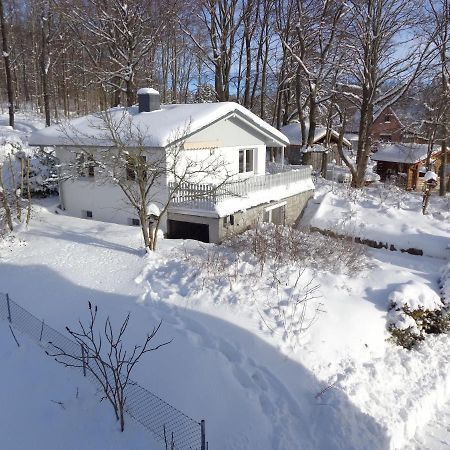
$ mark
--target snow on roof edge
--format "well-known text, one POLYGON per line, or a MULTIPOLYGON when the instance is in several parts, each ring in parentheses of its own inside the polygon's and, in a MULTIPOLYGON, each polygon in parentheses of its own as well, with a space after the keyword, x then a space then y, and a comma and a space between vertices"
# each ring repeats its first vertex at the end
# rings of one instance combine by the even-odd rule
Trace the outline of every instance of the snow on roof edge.
MULTIPOLYGON (((144 115, 139 114, 136 107, 124 108, 112 108, 106 112, 120 122, 126 113, 130 123, 137 127, 144 126, 148 129, 157 130, 147 136, 148 140, 144 145, 150 147, 164 147, 178 141, 175 131, 180 128, 188 130, 187 137, 216 122, 233 115, 247 121, 273 140, 285 145, 289 144, 289 138, 278 130, 241 105, 234 102, 224 102, 220 103, 186 104, 176 104, 162 105, 160 110, 151 112, 144 115)), ((101 129, 102 118, 100 113, 94 113, 69 121, 68 125, 56 124, 41 130, 33 132, 28 143, 33 146, 86 146, 109 147, 113 146, 113 142, 104 135, 102 140, 101 129)))

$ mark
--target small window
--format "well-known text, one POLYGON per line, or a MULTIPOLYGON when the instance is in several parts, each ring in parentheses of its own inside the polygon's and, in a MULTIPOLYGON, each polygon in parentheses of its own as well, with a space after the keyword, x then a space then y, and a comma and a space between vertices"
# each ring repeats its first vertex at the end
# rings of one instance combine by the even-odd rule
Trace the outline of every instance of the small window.
POLYGON ((246 152, 246 172, 250 172, 253 171, 253 149, 247 149, 246 152))
POLYGON ((273 205, 265 209, 263 215, 263 222, 268 222, 272 223, 276 225, 285 225, 286 213, 286 202, 273 205))
POLYGON ((135 166, 131 159, 127 159, 126 168, 126 179, 132 181, 133 181, 136 179, 135 166))
POLYGON ((140 220, 136 218, 132 218, 130 219, 129 220, 129 221, 132 226, 140 226, 140 220))
POLYGON ((380 141, 385 142, 391 142, 392 140, 392 135, 390 134, 380 134, 380 141))
POLYGON ((89 210, 85 210, 87 211, 84 211, 84 216, 87 218, 92 218, 93 216, 93 212, 89 210))
POLYGON ((245 172, 245 152, 244 150, 239 150, 239 173, 241 173, 245 172))
POLYGON ((77 173, 80 177, 84 177, 85 175, 85 155, 82 153, 78 153, 80 154, 76 154, 76 165, 77 173))
POLYGON ((147 173, 146 156, 142 155, 138 157, 131 157, 127 158, 126 169, 126 176, 127 180, 135 181, 136 179, 141 180, 147 180, 147 173))
POLYGON ((390 114, 386 114, 384 117, 384 122, 386 123, 390 123, 391 121, 391 116, 390 114))
POLYGON ((94 159, 92 155, 89 155, 87 159, 87 173, 88 177, 94 177, 95 175, 95 164, 96 166, 94 159))
POLYGON ((223 226, 227 227, 229 225, 233 226, 235 222, 235 220, 234 215, 228 215, 230 216, 225 216, 223 219, 223 226))
POLYGON ((239 151, 239 173, 253 172, 254 168, 254 149, 242 149, 240 150, 239 151))
POLYGON ((87 155, 84 153, 80 153, 76 155, 76 162, 78 175, 81 177, 95 177, 95 168, 96 164, 93 155, 87 155))

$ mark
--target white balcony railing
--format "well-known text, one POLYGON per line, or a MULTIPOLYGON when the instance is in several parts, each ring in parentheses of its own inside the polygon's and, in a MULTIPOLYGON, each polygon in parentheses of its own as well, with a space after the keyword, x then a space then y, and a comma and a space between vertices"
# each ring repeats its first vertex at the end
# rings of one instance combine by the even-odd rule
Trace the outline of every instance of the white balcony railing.
MULTIPOLYGON (((178 187, 177 192, 171 203, 172 207, 189 208, 207 210, 214 210, 214 206, 227 199, 234 198, 246 198, 254 192, 268 191, 275 188, 284 187, 288 190, 291 185, 297 184, 301 181, 311 181, 311 166, 296 166, 296 170, 290 170, 284 169, 283 172, 253 176, 243 180, 228 182, 218 187, 211 184, 200 184, 184 182, 178 187)), ((174 189, 174 183, 169 183, 169 189, 174 189)))

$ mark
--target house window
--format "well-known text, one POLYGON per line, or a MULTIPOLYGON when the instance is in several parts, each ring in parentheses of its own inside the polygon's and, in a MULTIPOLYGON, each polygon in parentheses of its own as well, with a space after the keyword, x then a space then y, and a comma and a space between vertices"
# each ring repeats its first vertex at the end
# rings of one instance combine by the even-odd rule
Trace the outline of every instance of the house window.
POLYGON ((253 172, 254 168, 254 149, 243 149, 239 150, 239 173, 253 172))
POLYGON ((85 210, 84 212, 83 210, 83 216, 86 218, 93 218, 93 212, 89 210, 85 210))
POLYGON ((286 203, 287 202, 283 202, 269 207, 264 210, 263 218, 263 222, 268 222, 273 223, 277 225, 285 225, 286 203))
POLYGON ((145 181, 147 179, 147 175, 146 156, 142 155, 138 157, 128 157, 126 164, 126 176, 127 180, 136 181, 136 179, 145 181))
POLYGON ((80 153, 76 155, 76 162, 77 172, 80 177, 88 177, 93 178, 95 175, 95 168, 96 164, 94 160, 93 155, 87 155, 84 153, 80 153))
POLYGON ((391 121, 391 116, 390 114, 386 114, 384 117, 384 122, 386 123, 390 123, 391 121))
POLYGON ((392 135, 390 134, 380 134, 380 141, 387 142, 391 142, 392 140, 392 135))
POLYGON ((89 155, 87 159, 87 173, 88 177, 94 177, 95 175, 95 164, 94 159, 92 155, 89 155))
POLYGON ((133 226, 140 226, 140 220, 136 218, 130 218, 129 220, 129 224, 133 226))
POLYGON ((235 222, 234 215, 228 215, 230 216, 225 216, 223 219, 223 226, 227 227, 229 225, 233 226, 235 222))

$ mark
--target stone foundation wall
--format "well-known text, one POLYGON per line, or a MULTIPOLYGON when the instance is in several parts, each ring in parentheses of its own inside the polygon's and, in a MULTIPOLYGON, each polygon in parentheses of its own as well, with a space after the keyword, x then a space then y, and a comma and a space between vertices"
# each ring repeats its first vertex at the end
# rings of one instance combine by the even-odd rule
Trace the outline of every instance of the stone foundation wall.
POLYGON ((258 221, 262 221, 265 210, 270 207, 279 204, 285 204, 285 225, 293 225, 299 220, 308 201, 313 195, 313 191, 311 190, 290 197, 264 204, 242 211, 237 212, 231 216, 224 218, 218 218, 192 215, 168 212, 168 219, 209 225, 209 241, 213 243, 219 243, 232 236, 243 232, 252 227, 258 221))

